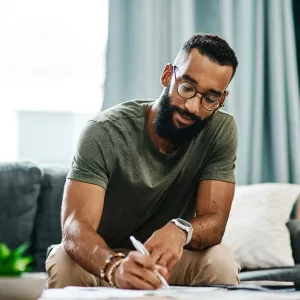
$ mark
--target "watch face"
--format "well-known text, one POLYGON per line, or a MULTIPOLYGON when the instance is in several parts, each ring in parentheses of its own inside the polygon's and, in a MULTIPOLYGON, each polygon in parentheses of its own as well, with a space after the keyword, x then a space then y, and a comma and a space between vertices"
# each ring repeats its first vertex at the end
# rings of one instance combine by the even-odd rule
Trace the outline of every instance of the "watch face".
POLYGON ((177 219, 178 223, 186 227, 191 228, 192 227, 190 223, 182 219, 178 218, 177 219))

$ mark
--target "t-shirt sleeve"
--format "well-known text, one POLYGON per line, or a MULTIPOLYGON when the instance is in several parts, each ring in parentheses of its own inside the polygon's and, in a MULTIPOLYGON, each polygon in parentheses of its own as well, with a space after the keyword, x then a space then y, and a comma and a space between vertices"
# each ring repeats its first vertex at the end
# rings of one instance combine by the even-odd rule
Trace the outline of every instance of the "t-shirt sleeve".
POLYGON ((235 166, 237 147, 237 130, 235 121, 232 116, 228 115, 228 118, 224 122, 221 127, 216 136, 213 148, 211 150, 203 170, 200 174, 200 181, 207 180, 213 180, 226 182, 235 183, 235 166))
POLYGON ((86 183, 94 184, 102 187, 106 189, 109 177, 113 153, 110 137, 103 125, 93 121, 88 121, 79 138, 77 147, 70 170, 66 178, 86 183))

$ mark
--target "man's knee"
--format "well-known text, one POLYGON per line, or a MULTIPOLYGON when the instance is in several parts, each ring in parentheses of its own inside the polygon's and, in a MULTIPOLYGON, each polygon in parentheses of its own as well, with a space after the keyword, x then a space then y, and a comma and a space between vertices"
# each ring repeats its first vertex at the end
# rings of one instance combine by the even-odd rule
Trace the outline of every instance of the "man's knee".
POLYGON ((60 245, 55 246, 50 253, 46 262, 46 270, 48 274, 48 288, 62 288, 68 286, 97 286, 97 278, 93 275, 89 273, 82 268, 65 252, 63 244, 58 244, 60 245))
POLYGON ((235 285, 239 283, 238 275, 240 268, 239 264, 235 260, 233 252, 225 245, 220 244, 207 249, 206 248, 204 256, 200 255, 203 261, 198 263, 201 264, 202 274, 199 274, 199 278, 195 277, 191 285, 197 285, 199 280, 203 283, 222 284, 231 285, 235 285))

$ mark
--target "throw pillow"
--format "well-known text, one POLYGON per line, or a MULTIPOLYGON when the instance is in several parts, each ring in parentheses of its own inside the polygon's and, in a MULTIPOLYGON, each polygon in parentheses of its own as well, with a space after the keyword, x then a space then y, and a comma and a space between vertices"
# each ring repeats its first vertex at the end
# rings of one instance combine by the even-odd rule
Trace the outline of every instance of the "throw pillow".
POLYGON ((252 269, 267 268, 286 267, 294 265, 290 240, 290 236, 286 224, 289 219, 293 206, 300 193, 300 185, 272 183, 267 184, 258 184, 246 186, 237 186, 230 214, 222 243, 227 245, 233 250, 238 261, 243 269, 252 269))

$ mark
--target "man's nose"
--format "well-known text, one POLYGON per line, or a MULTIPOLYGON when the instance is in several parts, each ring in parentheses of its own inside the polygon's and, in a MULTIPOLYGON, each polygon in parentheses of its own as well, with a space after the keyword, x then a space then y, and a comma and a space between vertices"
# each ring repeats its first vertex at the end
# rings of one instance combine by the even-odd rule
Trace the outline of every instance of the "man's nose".
POLYGON ((201 103, 201 99, 199 95, 195 95, 193 98, 187 99, 185 103, 185 107, 190 113, 194 114, 199 117, 202 118, 203 118, 201 111, 202 109, 201 103))

